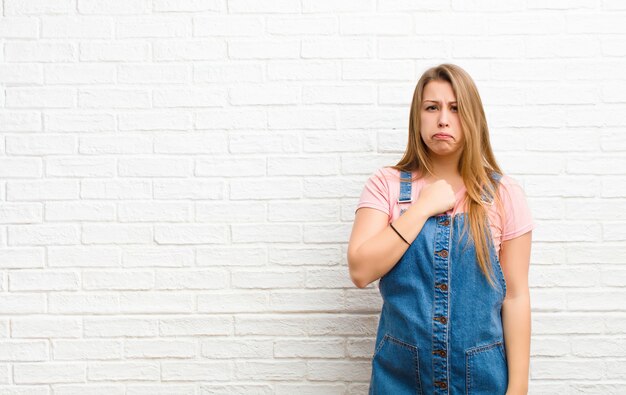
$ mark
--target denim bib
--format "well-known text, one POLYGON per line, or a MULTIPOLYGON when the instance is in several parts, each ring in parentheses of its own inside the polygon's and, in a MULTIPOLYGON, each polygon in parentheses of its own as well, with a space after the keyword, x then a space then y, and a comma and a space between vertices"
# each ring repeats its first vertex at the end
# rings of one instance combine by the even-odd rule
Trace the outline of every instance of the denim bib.
MULTIPOLYGON (((506 394, 508 375, 501 316, 501 308, 507 289, 497 254, 490 242, 490 263, 496 276, 496 288, 492 287, 482 273, 476 259, 474 245, 469 234, 461 234, 461 229, 468 218, 466 213, 454 214, 454 222, 449 213, 429 217, 417 237, 394 267, 379 280, 379 287, 383 302, 373 356, 369 394, 399 395, 406 394, 506 394)), ((401 172, 400 203, 409 203, 411 199, 411 172, 401 172)), ((494 172, 492 176, 497 183, 502 176, 494 172)), ((484 193, 482 198, 487 202, 494 201, 484 193)), ((492 233, 487 225, 489 238, 492 233)))

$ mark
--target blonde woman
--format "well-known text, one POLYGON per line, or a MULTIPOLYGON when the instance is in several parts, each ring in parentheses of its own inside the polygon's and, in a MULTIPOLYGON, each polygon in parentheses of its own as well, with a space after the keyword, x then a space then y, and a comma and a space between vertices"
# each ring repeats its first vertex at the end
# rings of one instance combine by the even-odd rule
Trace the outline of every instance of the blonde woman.
POLYGON ((366 183, 357 206, 348 248, 348 260, 351 279, 361 289, 378 279, 383 305, 373 352, 370 394, 527 394, 531 330, 528 278, 533 222, 524 192, 517 182, 500 170, 491 148, 486 118, 478 91, 471 77, 461 68, 452 64, 442 64, 424 72, 415 89, 410 112, 408 142, 404 155, 395 166, 382 167, 372 174, 366 183))

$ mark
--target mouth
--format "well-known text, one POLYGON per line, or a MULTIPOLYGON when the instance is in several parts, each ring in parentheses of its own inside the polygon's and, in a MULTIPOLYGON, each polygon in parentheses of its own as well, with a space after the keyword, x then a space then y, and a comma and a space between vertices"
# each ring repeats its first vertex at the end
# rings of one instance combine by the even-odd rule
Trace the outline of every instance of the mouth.
POLYGON ((452 136, 444 133, 438 133, 432 136, 434 137, 432 138, 437 139, 452 139, 452 136))

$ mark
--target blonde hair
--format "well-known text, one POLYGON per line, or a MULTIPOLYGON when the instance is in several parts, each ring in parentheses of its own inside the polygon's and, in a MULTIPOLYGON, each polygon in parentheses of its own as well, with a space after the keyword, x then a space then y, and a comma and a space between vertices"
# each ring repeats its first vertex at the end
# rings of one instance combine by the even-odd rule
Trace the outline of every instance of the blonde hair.
MULTIPOLYGON (((467 192, 462 206, 466 208, 471 230, 471 238, 474 242, 478 265, 491 286, 495 286, 493 278, 493 269, 490 264, 489 246, 493 244, 489 231, 487 203, 482 201, 484 196, 496 203, 501 215, 505 214, 496 190, 498 182, 491 177, 492 172, 503 174, 497 163, 491 147, 488 128, 482 102, 475 83, 466 71, 454 64, 441 64, 425 71, 417 83, 414 93, 410 111, 408 141, 404 155, 396 165, 389 167, 402 171, 417 172, 416 178, 426 174, 433 175, 431 159, 428 154, 428 149, 420 135, 420 109, 422 104, 424 88, 430 81, 446 81, 450 83, 456 96, 457 106, 461 127, 464 134, 464 143, 458 166, 458 170, 463 179, 467 192)), ((467 232, 467 221, 464 221, 463 232, 467 232)))

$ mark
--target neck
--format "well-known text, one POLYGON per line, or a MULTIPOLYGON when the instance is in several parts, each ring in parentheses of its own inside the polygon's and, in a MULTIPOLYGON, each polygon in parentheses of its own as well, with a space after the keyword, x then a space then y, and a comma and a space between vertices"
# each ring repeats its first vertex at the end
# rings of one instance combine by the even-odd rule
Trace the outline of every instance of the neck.
POLYGON ((452 157, 448 156, 442 157, 431 153, 432 168, 435 178, 452 179, 462 176, 458 170, 458 163, 461 155, 455 155, 452 157))

